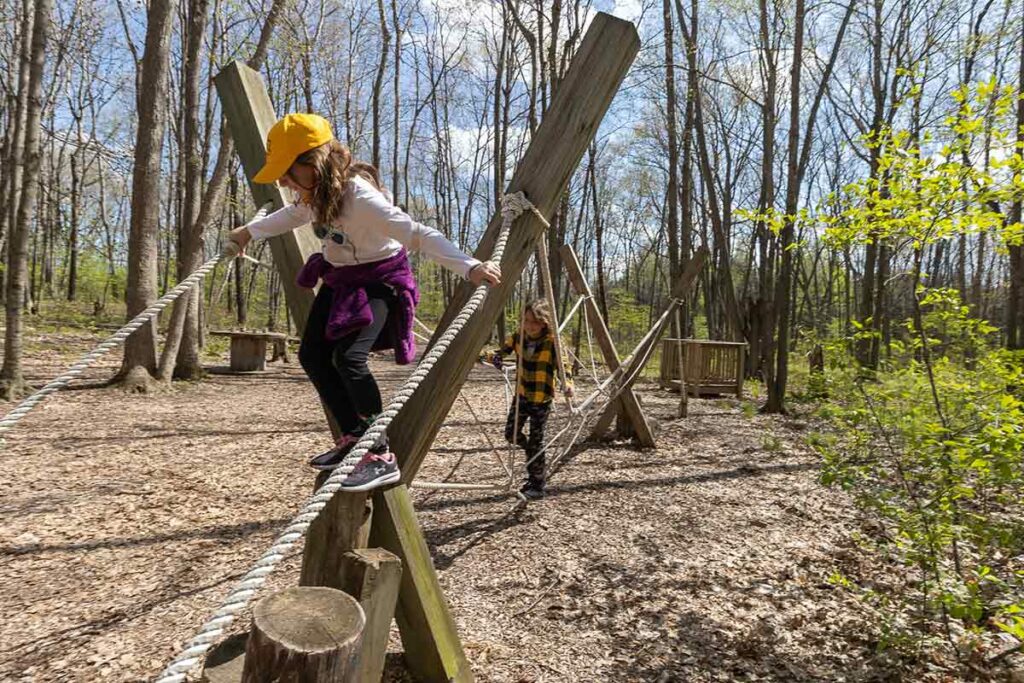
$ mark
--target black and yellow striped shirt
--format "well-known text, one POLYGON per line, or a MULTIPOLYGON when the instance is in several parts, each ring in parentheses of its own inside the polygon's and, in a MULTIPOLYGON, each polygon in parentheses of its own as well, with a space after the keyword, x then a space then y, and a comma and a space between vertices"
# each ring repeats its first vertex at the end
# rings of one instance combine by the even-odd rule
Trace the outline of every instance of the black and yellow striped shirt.
MULTIPOLYGON (((555 384, 557 377, 557 358, 553 336, 550 332, 535 340, 524 335, 524 352, 520 355, 519 350, 520 335, 516 334, 509 336, 505 343, 497 352, 502 355, 515 354, 522 356, 521 376, 517 380, 517 394, 529 403, 540 404, 552 401, 555 391, 555 384)), ((568 375, 565 380, 569 382, 568 375)))

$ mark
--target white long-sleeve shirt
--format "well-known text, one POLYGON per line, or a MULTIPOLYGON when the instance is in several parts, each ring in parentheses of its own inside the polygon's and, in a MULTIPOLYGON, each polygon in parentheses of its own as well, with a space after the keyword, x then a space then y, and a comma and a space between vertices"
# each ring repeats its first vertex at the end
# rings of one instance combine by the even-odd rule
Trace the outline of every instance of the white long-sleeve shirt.
MULTIPOLYGON (((397 254, 403 245, 411 251, 421 252, 433 261, 463 277, 480 262, 474 258, 465 254, 434 228, 416 222, 363 177, 355 175, 349 183, 350 196, 346 198, 343 210, 333 223, 333 233, 343 235, 345 240, 339 245, 328 233, 322 240, 323 257, 334 266, 343 266, 384 260, 397 254)), ((286 206, 246 226, 254 240, 280 235, 315 220, 315 212, 305 202, 286 206)))

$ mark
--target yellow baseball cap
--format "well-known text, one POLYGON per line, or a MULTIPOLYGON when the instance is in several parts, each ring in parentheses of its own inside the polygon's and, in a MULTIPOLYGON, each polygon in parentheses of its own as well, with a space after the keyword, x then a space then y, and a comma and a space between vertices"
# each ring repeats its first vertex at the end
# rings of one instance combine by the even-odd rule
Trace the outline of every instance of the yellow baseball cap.
POLYGON ((293 113, 285 116, 275 123, 268 133, 266 159, 264 166, 253 176, 253 182, 264 184, 272 184, 284 175, 299 155, 326 143, 334 138, 329 122, 322 117, 313 114, 293 113))

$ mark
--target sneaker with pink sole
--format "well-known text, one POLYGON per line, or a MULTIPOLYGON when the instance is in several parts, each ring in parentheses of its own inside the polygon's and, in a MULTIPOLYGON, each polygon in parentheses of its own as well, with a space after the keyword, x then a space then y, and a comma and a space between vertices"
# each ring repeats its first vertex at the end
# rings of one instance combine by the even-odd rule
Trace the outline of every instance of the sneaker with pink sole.
POLYGON ((352 434, 343 434, 338 439, 334 447, 329 450, 310 459, 307 463, 313 468, 318 470, 327 471, 335 469, 341 465, 345 457, 359 441, 360 437, 352 434))
POLYGON ((371 450, 367 452, 348 475, 341 485, 341 489, 345 491, 358 492, 370 490, 400 482, 401 475, 395 455, 391 452, 377 453, 371 450))

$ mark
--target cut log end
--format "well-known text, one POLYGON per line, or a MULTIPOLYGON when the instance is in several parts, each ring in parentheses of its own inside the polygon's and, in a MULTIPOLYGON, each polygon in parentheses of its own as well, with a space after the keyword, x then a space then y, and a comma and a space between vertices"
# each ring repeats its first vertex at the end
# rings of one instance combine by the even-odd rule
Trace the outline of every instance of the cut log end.
POLYGON ((338 590, 324 587, 297 587, 283 590, 260 601, 253 611, 253 626, 246 650, 243 683, 259 683, 280 680, 298 680, 319 681, 352 680, 358 665, 358 657, 365 620, 363 610, 355 599, 338 590))

